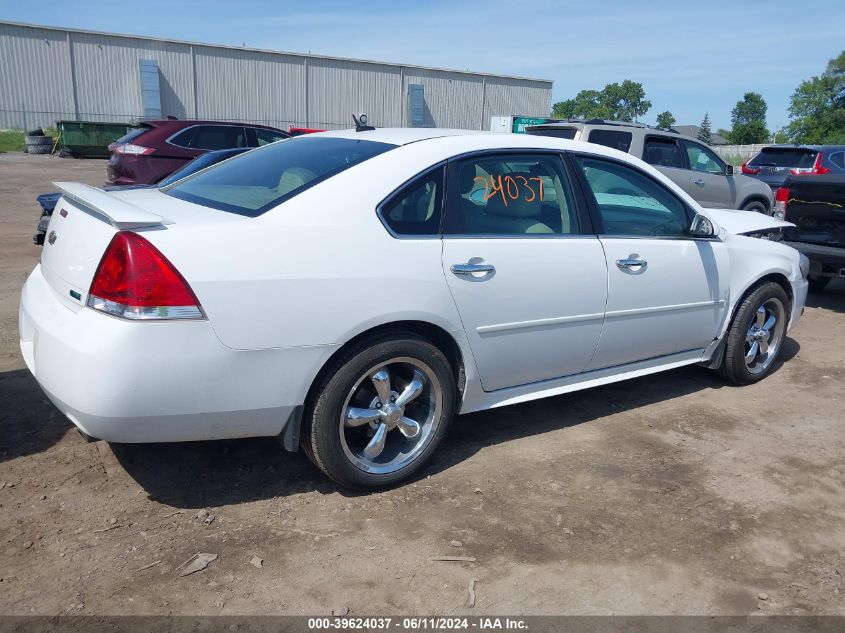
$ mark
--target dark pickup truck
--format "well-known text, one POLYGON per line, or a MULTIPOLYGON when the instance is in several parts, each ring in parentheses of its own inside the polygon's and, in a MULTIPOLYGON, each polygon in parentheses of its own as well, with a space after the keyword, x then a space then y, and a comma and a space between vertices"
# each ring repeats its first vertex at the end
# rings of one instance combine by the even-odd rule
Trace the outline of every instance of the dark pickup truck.
POLYGON ((784 241, 810 258, 809 282, 811 291, 821 292, 834 277, 845 277, 845 175, 824 175, 803 175, 790 177, 776 193, 775 215, 782 213, 785 220, 794 224, 794 228, 787 229, 784 241))

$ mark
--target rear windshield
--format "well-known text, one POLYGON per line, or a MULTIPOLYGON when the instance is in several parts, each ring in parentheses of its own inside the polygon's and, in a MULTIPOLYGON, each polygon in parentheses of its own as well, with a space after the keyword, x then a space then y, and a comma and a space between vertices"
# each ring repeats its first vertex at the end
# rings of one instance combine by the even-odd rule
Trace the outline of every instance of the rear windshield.
POLYGON ((143 125, 131 129, 124 135, 114 141, 114 142, 123 144, 124 143, 130 143, 139 136, 151 130, 153 128, 147 125, 143 125))
POLYGON ((256 217, 316 184, 349 168, 395 147, 391 144, 362 140, 311 136, 307 135, 267 145, 210 168, 164 189, 166 193, 177 198, 212 208, 252 217, 256 217))
POLYGON ((578 130, 577 128, 566 128, 557 127, 553 128, 540 128, 531 130, 527 130, 527 134, 539 135, 573 140, 578 130))
POLYGON ((765 148, 751 160, 747 165, 758 167, 767 166, 789 168, 811 168, 813 167, 817 152, 814 150, 799 148, 765 148))

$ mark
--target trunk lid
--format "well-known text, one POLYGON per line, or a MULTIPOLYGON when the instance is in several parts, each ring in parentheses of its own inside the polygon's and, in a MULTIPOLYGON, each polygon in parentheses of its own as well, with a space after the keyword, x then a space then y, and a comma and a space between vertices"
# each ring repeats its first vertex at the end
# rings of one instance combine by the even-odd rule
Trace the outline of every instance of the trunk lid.
POLYGON ((796 226, 787 233, 787 240, 830 246, 845 247, 845 177, 841 176, 820 175, 818 176, 804 176, 793 178, 788 186, 790 191, 786 214, 788 220, 796 226))
POLYGON ((41 258, 42 273, 61 301, 75 312, 85 305, 92 280, 104 252, 115 233, 120 230, 156 227, 170 223, 166 219, 119 199, 112 195, 90 186, 76 183, 56 182, 56 186, 61 190, 62 196, 56 205, 49 224, 41 258))

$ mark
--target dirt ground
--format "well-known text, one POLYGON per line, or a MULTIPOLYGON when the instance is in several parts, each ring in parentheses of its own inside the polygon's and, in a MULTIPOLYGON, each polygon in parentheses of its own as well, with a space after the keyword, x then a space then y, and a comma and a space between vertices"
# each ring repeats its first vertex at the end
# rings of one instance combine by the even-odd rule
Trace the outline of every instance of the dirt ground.
POLYGON ((704 368, 687 368, 588 391, 458 418, 442 450, 418 479, 394 490, 370 495, 351 495, 325 480, 301 453, 285 454, 272 439, 162 445, 87 444, 43 396, 17 350, 17 313, 20 287, 41 253, 30 241, 38 216, 35 194, 51 190, 53 179, 102 184, 105 162, 0 154, 0 614, 474 614, 845 614, 845 441, 842 385, 845 372, 845 283, 835 281, 823 295, 811 296, 806 313, 789 337, 777 372, 755 387, 727 387, 704 368), (203 571, 182 578, 176 569, 198 551, 219 556, 203 571), (438 556, 472 556, 473 562, 435 562, 438 556), (466 607, 470 579, 475 579, 476 606, 466 607))

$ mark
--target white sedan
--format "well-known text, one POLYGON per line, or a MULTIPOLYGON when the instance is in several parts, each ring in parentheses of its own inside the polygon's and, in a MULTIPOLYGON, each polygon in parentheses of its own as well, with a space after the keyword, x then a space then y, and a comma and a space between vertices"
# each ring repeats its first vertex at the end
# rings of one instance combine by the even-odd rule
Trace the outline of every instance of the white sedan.
POLYGON ((454 415, 551 396, 691 364, 705 364, 738 385, 758 381, 772 370, 787 332, 802 313, 807 290, 807 260, 786 245, 741 234, 775 232, 787 224, 756 213, 704 209, 663 175, 635 157, 601 146, 545 137, 425 129, 372 129, 316 134, 282 141, 233 158, 165 188, 106 193, 81 184, 57 183, 63 194, 50 223, 42 258, 22 289, 19 341, 26 363, 49 398, 87 437, 116 442, 163 442, 277 435, 289 451, 301 446, 320 469, 342 485, 361 488, 390 485, 416 472, 439 446, 454 415))

